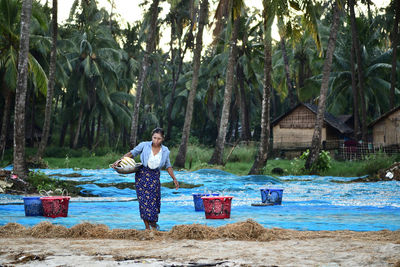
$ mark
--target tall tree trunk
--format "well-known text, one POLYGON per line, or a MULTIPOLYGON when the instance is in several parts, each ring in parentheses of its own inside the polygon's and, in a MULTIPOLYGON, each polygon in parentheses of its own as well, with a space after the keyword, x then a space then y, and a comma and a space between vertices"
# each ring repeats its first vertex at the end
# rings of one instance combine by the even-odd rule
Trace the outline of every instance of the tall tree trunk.
POLYGON ((237 74, 239 82, 239 98, 240 112, 241 134, 241 140, 246 141, 250 141, 251 137, 251 134, 249 120, 248 100, 246 96, 246 92, 244 83, 245 79, 245 78, 242 65, 238 65, 237 68, 237 74))
MULTIPOLYGON (((167 117, 166 115, 167 122, 167 126, 166 139, 170 138, 172 122, 171 121, 172 106, 174 101, 176 85, 176 76, 178 76, 179 71, 176 70, 175 62, 176 56, 176 49, 174 49, 173 43, 174 43, 176 36, 176 32, 177 24, 176 20, 172 17, 171 26, 170 48, 171 54, 171 59, 172 67, 171 65, 172 73, 172 83, 173 85, 171 89, 170 99, 169 104, 167 110, 167 117)), ((181 43, 179 39, 179 41, 179 46, 181 43)))
MULTIPOLYGON (((95 143, 98 144, 100 140, 100 136, 101 120, 101 113, 99 113, 97 122, 97 126, 96 139, 95 143)), ((124 130, 125 132, 125 127, 124 130)))
MULTIPOLYGON (((73 149, 77 148, 81 127, 83 115, 84 108, 84 104, 82 104, 80 110, 78 119, 77 124, 77 128, 75 134, 74 140, 72 146, 73 149)), ((72 136, 71 137, 72 139, 72 136)))
POLYGON ((269 146, 270 124, 270 99, 272 84, 272 41, 271 32, 273 17, 275 16, 268 15, 271 7, 270 1, 263 1, 264 7, 263 15, 264 17, 263 25, 264 29, 264 70, 263 93, 262 99, 261 122, 261 129, 260 142, 259 149, 252 167, 249 172, 249 174, 254 174, 258 175, 263 173, 263 169, 267 162, 269 146))
MULTIPOLYGON (((233 136, 235 128, 235 121, 237 118, 236 114, 235 113, 235 109, 237 106, 237 98, 235 102, 231 102, 229 114, 228 124, 227 128, 226 141, 227 142, 229 143, 233 141, 233 136)), ((235 79, 234 89, 237 91, 237 79, 235 79)), ((225 165, 226 163, 227 162, 222 163, 225 165)))
POLYGON ((278 111, 276 110, 278 110, 277 106, 276 95, 274 88, 272 88, 271 93, 271 106, 272 114, 270 114, 271 119, 272 118, 276 118, 277 116, 278 111))
POLYGON ((353 46, 353 41, 352 40, 351 49, 351 59, 350 57, 351 69, 352 88, 353 100, 353 109, 354 129, 354 136, 356 140, 360 140, 360 135, 359 114, 359 103, 358 105, 359 97, 359 91, 357 83, 357 74, 355 64, 356 64, 354 44, 353 46))
POLYGON ((353 103, 353 108, 354 128, 354 136, 358 141, 359 137, 360 130, 359 121, 359 104, 358 106, 359 95, 357 83, 356 71, 355 66, 355 54, 354 47, 352 44, 351 51, 351 73, 352 83, 353 103))
POLYGON ((223 165, 223 156, 225 141, 227 130, 229 115, 230 105, 232 97, 232 92, 234 84, 234 76, 235 68, 237 61, 237 40, 239 28, 240 17, 239 16, 234 19, 233 32, 230 41, 230 49, 227 68, 226 75, 226 83, 225 87, 223 105, 220 122, 217 140, 216 141, 216 145, 212 156, 209 162, 211 164, 223 165))
MULTIPOLYGON (((185 39, 188 41, 186 41, 184 50, 182 52, 181 37, 182 36, 178 36, 179 45, 178 62, 178 68, 176 72, 174 73, 173 78, 173 85, 171 91, 171 96, 167 111, 167 128, 166 139, 170 139, 171 137, 171 133, 173 124, 173 120, 171 118, 173 107, 175 103, 175 93, 177 85, 180 75, 182 71, 183 59, 189 46, 190 46, 191 41, 193 38, 193 36, 185 39)), ((192 9, 192 11, 191 18, 192 16, 190 30, 188 34, 192 34, 192 33, 194 26, 195 18, 194 9, 192 9)), ((193 4, 193 0, 191 0, 192 2, 193 4)), ((171 48, 172 50, 172 45, 171 48)))
POLYGON ((0 146, 1 160, 3 160, 5 148, 6 148, 6 144, 8 129, 9 122, 11 109, 12 93, 10 90, 6 90, 5 100, 3 114, 1 130, 0 141, 0 146))
POLYGON ((59 146, 62 147, 64 146, 65 138, 66 135, 69 122, 67 121, 65 121, 62 126, 60 133, 60 135, 59 146))
POLYGON ((355 15, 354 9, 354 5, 355 1, 353 0, 348 1, 350 12, 350 16, 352 35, 353 44, 355 52, 357 64, 357 71, 359 87, 359 91, 361 102, 361 112, 362 118, 361 129, 362 139, 364 142, 367 141, 367 118, 366 111, 365 94, 364 96, 365 91, 363 73, 362 61, 359 41, 355 15))
POLYGON ((305 69, 306 59, 305 57, 304 59, 302 54, 299 59, 299 70, 298 84, 298 88, 302 88, 304 87, 305 79, 305 69))
MULTIPOLYGON (((285 41, 285 37, 282 29, 279 30, 280 36, 280 44, 284 63, 284 67, 286 79, 286 83, 288 91, 288 96, 289 100, 290 108, 292 108, 296 105, 297 99, 294 91, 294 87, 293 82, 290 76, 290 70, 288 57, 286 47, 285 41)), ((283 20, 281 16, 279 16, 279 22, 278 24, 281 28, 284 24, 283 20)))
MULTIPOLYGON (((28 136, 26 146, 31 147, 29 146, 33 147, 35 142, 34 132, 35 126, 35 115, 36 99, 36 95, 33 89, 31 90, 32 94, 32 97, 30 102, 29 99, 29 95, 28 98, 28 103, 32 104, 31 105, 31 110, 28 114, 30 115, 29 125, 27 130, 25 131, 29 134, 26 135, 28 136)), ((27 109, 29 108, 29 104, 27 104, 27 109)))
POLYGON ((58 2, 57 0, 53 0, 52 13, 52 42, 50 58, 49 75, 47 94, 46 101, 45 113, 45 117, 42 134, 41 140, 36 156, 36 160, 40 160, 43 156, 45 149, 47 145, 49 135, 52 113, 52 104, 54 91, 55 81, 56 68, 57 48, 57 41, 58 25, 57 20, 58 2))
POLYGON ((315 126, 314 132, 312 140, 311 149, 310 153, 306 161, 305 166, 306 169, 310 170, 313 165, 316 161, 318 159, 321 146, 321 136, 326 106, 326 99, 329 83, 330 72, 332 63, 333 54, 335 49, 337 34, 339 26, 339 8, 337 5, 336 0, 333 4, 333 19, 326 53, 326 57, 324 61, 321 86, 319 99, 318 104, 317 116, 315 126))
POLYGON ((191 87, 188 98, 182 135, 181 143, 174 163, 174 167, 183 168, 185 167, 187 148, 190 132, 191 122, 193 117, 193 113, 194 99, 196 94, 198 83, 199 77, 200 63, 201 57, 203 32, 204 26, 206 22, 208 14, 208 0, 202 0, 200 9, 198 30, 196 38, 196 42, 193 57, 193 70, 191 87))
POLYGON ((87 145, 89 149, 92 149, 93 140, 93 136, 92 134, 94 130, 94 125, 95 121, 93 118, 91 122, 88 117, 86 124, 87 143, 87 145))
MULTIPOLYGON (((250 141, 251 137, 250 125, 249 112, 249 101, 246 96, 246 92, 245 85, 246 78, 244 72, 242 64, 237 64, 237 79, 239 82, 239 94, 238 92, 239 100, 240 115, 241 130, 241 134, 240 138, 244 141, 250 141)), ((239 58, 245 53, 246 49, 246 45, 248 41, 248 34, 243 32, 242 49, 241 47, 239 58)))
POLYGON ((397 55, 398 35, 398 28, 400 13, 400 0, 395 0, 395 17, 392 36, 392 60, 391 79, 390 100, 390 108, 393 109, 396 105, 395 100, 396 100, 395 96, 396 78, 397 55))
POLYGON ((18 71, 16 91, 15 104, 14 127, 14 142, 13 165, 13 172, 21 178, 26 179, 29 170, 26 165, 25 154, 25 122, 26 100, 27 91, 28 69, 29 40, 30 36, 30 26, 32 7, 32 0, 24 0, 22 4, 21 15, 21 23, 20 40, 18 62, 18 71))
POLYGON ((70 123, 69 128, 69 137, 70 135, 69 142, 69 147, 72 148, 73 148, 74 138, 74 129, 73 124, 72 122, 68 122, 70 123))
POLYGON ((164 112, 162 108, 162 103, 163 103, 161 94, 160 77, 160 65, 159 61, 156 61, 155 64, 156 64, 157 82, 157 91, 158 101, 157 105, 158 107, 157 112, 158 110, 157 114, 159 114, 159 124, 162 129, 163 127, 163 118, 162 113, 164 112))
POLYGON ((131 130, 130 139, 130 147, 132 148, 136 145, 137 141, 137 137, 139 118, 139 114, 141 99, 143 88, 144 83, 147 75, 150 62, 150 55, 155 48, 156 29, 158 16, 158 10, 159 0, 153 0, 150 9, 150 22, 148 34, 147 33, 146 49, 140 71, 136 91, 136 96, 134 110, 132 118, 131 130))

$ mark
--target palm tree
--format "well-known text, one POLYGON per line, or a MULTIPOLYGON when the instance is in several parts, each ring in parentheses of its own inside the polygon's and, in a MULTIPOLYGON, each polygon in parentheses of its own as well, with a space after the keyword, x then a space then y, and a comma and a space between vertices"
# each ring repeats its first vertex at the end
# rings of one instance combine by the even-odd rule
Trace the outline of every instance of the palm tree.
POLYGON ((179 79, 182 72, 183 60, 184 57, 188 48, 192 47, 193 39, 193 31, 195 23, 194 15, 195 16, 194 0, 188 1, 172 1, 169 15, 167 17, 171 24, 171 36, 170 43, 172 78, 172 87, 170 93, 170 98, 167 110, 167 124, 166 139, 170 139, 173 124, 172 113, 175 103, 175 95, 179 79), (178 45, 178 48, 174 48, 173 44, 177 41, 178 45), (188 28, 185 35, 184 33, 184 27, 188 28), (183 49, 183 43, 185 44, 183 49))
MULTIPOLYGON (((293 2, 268 0, 263 2, 264 9, 263 13, 264 31, 265 36, 264 39, 264 76, 262 101, 261 120, 261 127, 260 144, 259 149, 252 167, 249 172, 249 174, 261 174, 265 165, 266 165, 268 156, 270 127, 270 101, 272 82, 272 64, 271 29, 274 18, 278 15, 278 20, 280 20, 282 25, 283 15, 289 15, 287 11, 289 4, 298 11, 303 11, 303 21, 307 24, 305 28, 309 29, 318 48, 320 47, 320 40, 318 32, 316 28, 316 23, 313 9, 312 8, 312 1, 293 2)), ((290 82, 290 76, 286 79, 290 82)), ((282 49, 284 53, 287 49, 282 49)), ((288 72, 288 66, 285 71, 288 72)))
MULTIPOLYGON (((12 113, 11 109, 16 87, 17 74, 18 52, 17 48, 19 44, 20 38, 18 34, 20 30, 20 19, 18 15, 21 9, 21 2, 16 0, 0 0, 0 36, 2 36, 0 39, 0 76, 2 83, 1 92, 4 96, 5 102, 3 110, 3 115, 0 139, 0 150, 3 155, 6 144, 9 120, 12 113)), ((34 80, 33 84, 40 93, 45 93, 47 89, 47 78, 45 73, 41 66, 33 55, 28 52, 28 71, 34 80)), ((31 16, 39 22, 40 19, 37 11, 31 16)), ((42 27, 42 23, 36 23, 42 27)))
POLYGON ((398 34, 398 29, 400 13, 400 0, 395 0, 395 16, 393 28, 392 39, 392 61, 391 80, 390 101, 390 107, 392 110, 395 106, 395 97, 396 77, 397 57, 398 34))
POLYGON ((158 7, 159 3, 159 0, 153 0, 148 14, 149 18, 149 23, 148 25, 149 29, 147 35, 146 46, 146 50, 144 54, 143 59, 141 66, 139 77, 136 89, 136 96, 133 114, 132 119, 130 141, 130 147, 132 148, 136 145, 137 141, 138 122, 141 98, 144 82, 145 81, 150 63, 150 56, 155 48, 155 44, 157 21, 159 11, 158 7))
POLYGON ((355 64, 355 50, 353 45, 351 43, 351 55, 350 59, 351 63, 351 80, 352 86, 353 104, 353 108, 354 128, 354 135, 357 140, 359 135, 360 130, 359 121, 359 89, 357 83, 357 78, 355 64))
POLYGON ((362 139, 365 143, 367 136, 367 119, 365 99, 365 89, 363 77, 363 66, 360 48, 360 45, 355 16, 354 7, 354 0, 349 0, 348 2, 350 11, 350 15, 351 27, 353 41, 352 46, 353 46, 356 58, 357 66, 356 71, 357 69, 358 84, 358 88, 359 96, 361 100, 361 114, 362 119, 361 128, 362 139))
MULTIPOLYGON (((109 21, 104 10, 98 10, 96 3, 92 1, 88 4, 82 0, 80 13, 71 12, 70 21, 75 17, 75 24, 71 24, 64 38, 66 42, 60 43, 60 49, 64 49, 67 59, 72 71, 67 84, 63 102, 64 106, 63 114, 65 123, 62 128, 62 134, 70 124, 70 146, 74 148, 83 143, 83 138, 87 138, 87 144, 90 149, 94 141, 96 119, 98 126, 102 124, 118 132, 118 126, 123 125, 127 127, 131 118, 131 114, 124 102, 131 99, 126 92, 122 92, 119 88, 120 82, 124 78, 119 75, 125 75, 120 67, 122 58, 127 58, 126 53, 121 50, 112 35, 109 25, 109 21)), ((121 87, 126 91, 126 86, 121 83, 121 87)), ((61 141, 66 134, 63 134, 61 141)), ((101 130, 97 126, 97 131, 101 130)))
MULTIPOLYGON (((364 67, 363 76, 364 84, 366 89, 365 96, 368 106, 367 116, 369 121, 379 116, 385 112, 390 105, 389 94, 390 96, 390 76, 392 51, 379 44, 384 37, 381 28, 377 22, 372 19, 372 27, 366 18, 357 22, 360 29, 360 40, 365 46, 362 57, 364 67)), ((353 66, 355 60, 352 56, 353 51, 349 51, 352 41, 351 33, 345 28, 337 42, 337 47, 335 51, 331 75, 331 80, 326 103, 328 111, 333 114, 348 114, 356 110, 353 102, 359 98, 358 91, 355 95, 353 88, 357 88, 357 86, 353 86, 353 80, 355 69, 353 66)))
POLYGON ((263 17, 264 39, 263 41, 264 45, 264 73, 263 92, 262 99, 261 122, 261 127, 260 146, 255 160, 248 174, 261 174, 265 165, 267 161, 268 155, 269 140, 270 128, 270 98, 272 83, 272 77, 271 79, 272 71, 272 44, 271 29, 272 25, 275 15, 276 10, 276 5, 274 5, 273 1, 269 0, 270 1, 263 1, 263 17))
POLYGON ((226 78, 224 95, 222 111, 219 126, 218 135, 214 151, 209 163, 214 164, 223 165, 223 155, 228 123, 230 112, 230 106, 232 97, 232 93, 234 85, 234 77, 235 69, 237 61, 237 41, 239 29, 240 14, 244 5, 244 1, 231 1, 221 0, 215 14, 226 14, 226 12, 231 13, 230 19, 232 20, 232 32, 231 36, 230 41, 228 62, 226 70, 226 78))
POLYGON ((323 74, 321 85, 320 95, 318 101, 318 106, 317 115, 310 153, 306 161, 305 166, 306 169, 311 169, 314 163, 318 158, 321 145, 321 136, 324 117, 326 106, 325 104, 329 83, 330 72, 332 63, 333 54, 335 49, 337 34, 339 26, 339 9, 337 1, 335 1, 332 8, 333 10, 332 26, 331 27, 323 69, 322 76, 323 74))
POLYGON ((202 48, 203 30, 207 20, 208 12, 208 0, 202 0, 200 7, 199 21, 198 30, 196 38, 196 42, 194 51, 193 56, 193 68, 192 81, 186 107, 185 119, 182 134, 182 138, 180 146, 174 163, 174 167, 184 168, 186 159, 187 146, 190 134, 191 123, 193 115, 193 106, 197 88, 198 84, 200 65, 200 61, 202 48))
POLYGON ((286 83, 287 87, 290 106, 292 108, 295 106, 297 101, 297 97, 294 91, 295 90, 293 81, 292 80, 290 74, 290 70, 289 63, 286 46, 285 37, 285 29, 283 29, 284 24, 282 14, 281 14, 278 19, 279 30, 280 38, 280 45, 282 53, 282 55, 284 63, 284 67, 286 79, 286 83))
POLYGON ((43 156, 47 143, 50 130, 50 125, 52 113, 52 106, 56 74, 57 44, 58 25, 57 20, 57 14, 58 10, 57 6, 58 2, 57 0, 53 0, 52 11, 52 42, 50 58, 49 74, 49 78, 47 94, 46 100, 45 117, 42 135, 41 140, 36 156, 36 161, 39 161, 43 156))
POLYGON ((13 168, 13 172, 24 180, 27 176, 28 170, 25 159, 25 113, 27 89, 28 71, 28 61, 30 26, 32 7, 32 0, 24 0, 22 4, 21 15, 21 23, 20 40, 18 62, 18 71, 16 91, 15 109, 14 132, 14 145, 13 168))

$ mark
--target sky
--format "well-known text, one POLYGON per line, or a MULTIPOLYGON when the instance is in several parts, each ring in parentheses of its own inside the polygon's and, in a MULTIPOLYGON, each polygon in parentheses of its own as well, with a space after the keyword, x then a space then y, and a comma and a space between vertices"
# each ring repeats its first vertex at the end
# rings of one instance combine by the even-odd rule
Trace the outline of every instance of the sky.
MULTIPOLYGON (((142 0, 114 0, 115 6, 113 13, 118 13, 121 17, 122 26, 127 24, 127 22, 132 23, 142 19, 144 10, 138 5, 144 1, 142 0)), ((58 2, 58 22, 62 24, 68 18, 71 7, 74 0, 62 0, 58 2)), ((168 27, 159 31, 163 33, 160 42, 160 46, 168 46, 170 33, 168 27)), ((261 11, 262 9, 262 0, 245 0, 246 5, 251 8, 255 8, 261 11)), ((206 27, 204 38, 204 47, 211 42, 212 30, 206 27)), ((164 18, 169 10, 169 5, 166 0, 161 3, 162 11, 159 17, 164 18)), ((108 0, 98 0, 99 7, 105 7, 110 13, 111 9, 111 6, 108 0)), ((390 0, 372 0, 377 7, 383 7, 387 6, 390 2, 390 0)), ((279 40, 279 36, 276 25, 272 28, 272 36, 275 40, 279 40)), ((211 9, 210 14, 214 13, 216 6, 215 4, 211 5, 211 9)), ((47 0, 42 0, 40 1, 44 2, 47 0)), ((212 0, 209 2, 217 2, 212 0)))

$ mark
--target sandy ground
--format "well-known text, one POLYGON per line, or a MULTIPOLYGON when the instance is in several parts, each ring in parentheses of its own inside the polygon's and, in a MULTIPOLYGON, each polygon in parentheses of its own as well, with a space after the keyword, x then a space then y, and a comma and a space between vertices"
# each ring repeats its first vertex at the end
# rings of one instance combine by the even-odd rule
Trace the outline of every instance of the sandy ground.
POLYGON ((218 227, 211 227, 199 224, 176 225, 169 231, 144 231, 133 229, 110 229, 104 224, 81 223, 68 228, 48 222, 42 222, 29 228, 16 223, 10 223, 0 227, 0 266, 166 266, 313 266, 391 266, 400 267, 400 230, 394 231, 383 230, 379 231, 359 232, 343 230, 339 231, 299 231, 275 228, 266 228, 251 219, 218 227))
POLYGON ((0 238, 0 262, 2 266, 400 266, 400 244, 383 241, 359 240, 336 238, 322 238, 301 240, 297 239, 264 242, 256 241, 239 241, 226 239, 204 240, 149 240, 145 241, 105 239, 67 239, 63 238, 51 239, 45 239, 27 237, 23 238, 0 238))

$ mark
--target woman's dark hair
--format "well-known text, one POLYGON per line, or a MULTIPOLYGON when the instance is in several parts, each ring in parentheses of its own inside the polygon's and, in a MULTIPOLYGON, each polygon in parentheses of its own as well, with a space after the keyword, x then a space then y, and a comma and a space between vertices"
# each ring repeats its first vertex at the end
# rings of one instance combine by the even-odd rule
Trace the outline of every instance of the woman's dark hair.
POLYGON ((156 128, 152 131, 151 136, 152 136, 156 133, 160 134, 164 139, 164 130, 161 128, 158 127, 156 128))

